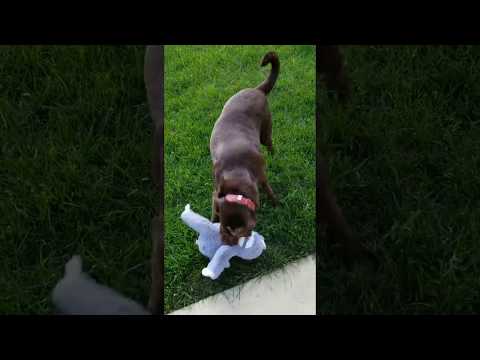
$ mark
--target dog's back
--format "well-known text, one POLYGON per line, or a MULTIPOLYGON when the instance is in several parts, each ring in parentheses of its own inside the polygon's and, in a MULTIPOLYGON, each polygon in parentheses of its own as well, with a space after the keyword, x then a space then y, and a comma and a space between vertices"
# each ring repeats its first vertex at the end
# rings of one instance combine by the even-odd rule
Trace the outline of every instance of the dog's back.
POLYGON ((264 57, 262 61, 261 66, 272 64, 272 69, 267 79, 255 88, 249 88, 241 90, 230 98, 225 104, 221 113, 214 126, 211 137, 210 143, 210 147, 212 158, 214 162, 228 153, 250 152, 251 151, 260 153, 260 132, 265 119, 270 117, 267 99, 267 95, 272 89, 275 83, 279 73, 279 63, 278 56, 273 52, 269 52, 264 57))
POLYGON ((230 152, 237 154, 246 151, 260 151, 260 131, 264 116, 268 116, 268 106, 266 97, 264 93, 256 89, 244 89, 230 98, 225 105, 221 114, 214 126, 212 133, 210 144, 210 148, 213 160, 215 161, 230 152))

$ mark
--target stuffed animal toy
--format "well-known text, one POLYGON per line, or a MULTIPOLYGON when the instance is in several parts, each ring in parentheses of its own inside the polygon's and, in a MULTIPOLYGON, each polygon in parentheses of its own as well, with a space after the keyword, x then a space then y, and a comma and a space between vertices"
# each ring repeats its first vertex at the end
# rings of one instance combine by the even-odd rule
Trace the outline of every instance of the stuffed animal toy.
POLYGON ((188 203, 181 215, 182 221, 188 226, 197 232, 200 235, 196 241, 200 252, 210 260, 209 264, 202 271, 202 275, 213 280, 217 279, 225 269, 230 267, 230 259, 235 256, 239 257, 245 260, 252 260, 260 256, 266 248, 264 237, 253 230, 251 235, 248 239, 240 238, 239 244, 234 246, 226 245, 222 243, 220 233, 220 223, 213 223, 204 217, 192 211, 188 203))
POLYGON ((67 263, 65 267, 65 276, 58 282, 53 291, 52 296, 53 302, 58 313, 72 315, 148 315, 150 314, 144 307, 132 300, 127 298, 110 288, 98 283, 82 270, 82 261, 79 255, 72 257, 67 263))

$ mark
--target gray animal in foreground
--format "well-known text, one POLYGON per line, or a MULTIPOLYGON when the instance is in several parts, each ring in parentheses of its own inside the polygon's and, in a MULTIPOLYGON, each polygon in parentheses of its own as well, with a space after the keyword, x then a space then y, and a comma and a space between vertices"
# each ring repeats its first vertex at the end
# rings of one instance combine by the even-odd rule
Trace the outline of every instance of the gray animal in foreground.
POLYGON ((65 267, 65 277, 59 281, 55 287, 52 294, 52 299, 57 311, 62 314, 75 315, 150 315, 150 313, 141 305, 106 286, 99 284, 87 274, 82 271, 82 261, 80 256, 74 255, 67 263, 65 267))

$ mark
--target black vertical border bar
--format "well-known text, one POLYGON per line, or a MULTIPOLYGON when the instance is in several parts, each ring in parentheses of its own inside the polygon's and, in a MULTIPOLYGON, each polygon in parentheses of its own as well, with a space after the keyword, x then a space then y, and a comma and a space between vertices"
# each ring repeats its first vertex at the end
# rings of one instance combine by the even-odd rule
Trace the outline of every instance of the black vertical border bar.
POLYGON ((151 232, 152 236, 151 275, 151 284, 148 308, 153 314, 160 315, 164 315, 164 45, 151 45, 146 47, 145 51, 144 68, 144 78, 151 117, 153 122, 152 151, 152 176, 154 183, 159 195, 158 200, 158 213, 153 216, 151 232))

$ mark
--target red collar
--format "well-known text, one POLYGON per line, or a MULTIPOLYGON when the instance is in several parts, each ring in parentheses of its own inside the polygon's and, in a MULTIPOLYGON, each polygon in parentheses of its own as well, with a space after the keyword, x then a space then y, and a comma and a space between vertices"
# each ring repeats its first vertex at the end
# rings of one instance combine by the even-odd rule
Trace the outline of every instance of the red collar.
POLYGON ((250 199, 242 195, 232 194, 226 194, 225 198, 227 202, 237 203, 248 207, 250 210, 255 211, 256 207, 255 203, 250 199))

